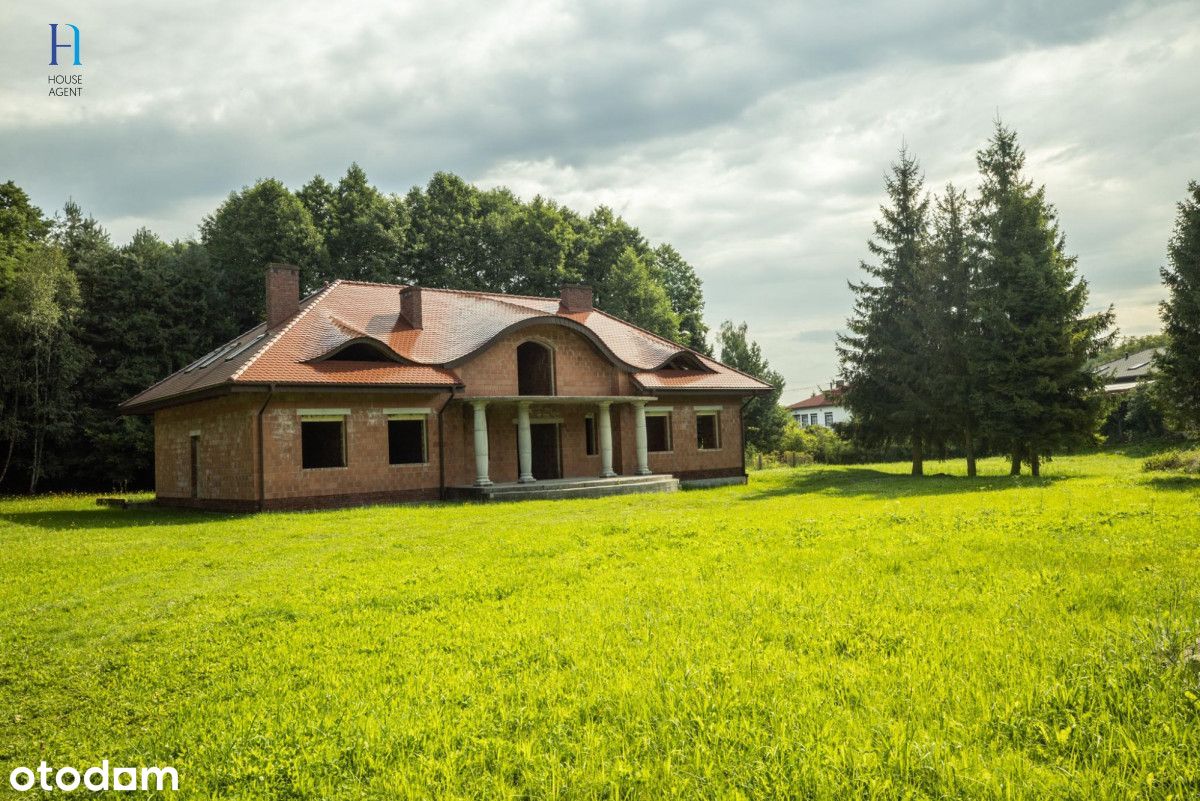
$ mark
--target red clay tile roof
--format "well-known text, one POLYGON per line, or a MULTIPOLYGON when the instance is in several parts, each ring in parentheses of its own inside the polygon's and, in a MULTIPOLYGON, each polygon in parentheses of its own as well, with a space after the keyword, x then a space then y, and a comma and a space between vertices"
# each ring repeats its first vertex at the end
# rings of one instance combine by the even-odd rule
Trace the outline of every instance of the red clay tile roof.
POLYGON ((816 393, 807 399, 792 404, 787 407, 790 410, 813 408, 828 406, 839 405, 841 395, 844 390, 831 390, 827 392, 816 393))
POLYGON ((770 387, 755 379, 698 354, 694 354, 709 371, 664 369, 666 363, 687 349, 600 311, 567 313, 560 311, 559 299, 422 288, 422 329, 414 330, 400 314, 400 286, 339 280, 302 302, 299 312, 280 328, 268 333, 262 324, 122 404, 125 412, 153 408, 198 392, 238 385, 365 385, 446 388, 462 385, 453 370, 504 332, 530 324, 554 323, 571 327, 587 337, 621 369, 632 373, 637 384, 647 390, 672 389, 760 392, 770 387), (353 342, 365 342, 393 358, 393 362, 320 360, 335 350, 353 342))

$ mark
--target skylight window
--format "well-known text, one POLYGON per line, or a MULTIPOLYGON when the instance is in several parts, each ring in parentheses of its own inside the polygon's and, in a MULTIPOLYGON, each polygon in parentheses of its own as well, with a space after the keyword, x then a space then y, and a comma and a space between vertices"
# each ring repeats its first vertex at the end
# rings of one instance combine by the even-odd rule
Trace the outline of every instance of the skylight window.
POLYGON ((203 368, 208 366, 217 360, 219 357, 237 344, 236 341, 220 348, 215 351, 196 366, 199 368, 203 368))
POLYGON ((217 355, 221 349, 219 348, 201 357, 185 368, 184 372, 190 372, 200 366, 211 358, 217 355))
POLYGON ((224 358, 227 361, 231 360, 264 338, 265 333, 257 336, 248 341, 244 344, 231 352, 224 358))

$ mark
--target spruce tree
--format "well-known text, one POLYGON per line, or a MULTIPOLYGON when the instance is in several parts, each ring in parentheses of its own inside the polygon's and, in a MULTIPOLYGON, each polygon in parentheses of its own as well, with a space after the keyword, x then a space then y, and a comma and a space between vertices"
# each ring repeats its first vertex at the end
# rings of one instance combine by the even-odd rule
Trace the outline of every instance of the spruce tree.
POLYGON ((979 345, 974 267, 969 228, 969 205, 965 194, 948 183, 944 195, 936 199, 928 257, 932 300, 926 307, 930 345, 929 361, 931 365, 930 395, 934 423, 941 438, 961 442, 966 456, 968 476, 976 476, 977 428, 975 352, 979 345))
POLYGON ((1168 299, 1161 304, 1160 310, 1168 340, 1165 350, 1156 359, 1158 389, 1167 401, 1175 421, 1185 428, 1200 429, 1200 182, 1192 181, 1188 187, 1189 197, 1179 204, 1174 232, 1168 248, 1168 265, 1160 271, 1169 293, 1168 299))
POLYGON ((839 335, 837 347, 847 388, 843 401, 853 417, 852 435, 868 447, 889 442, 908 442, 912 451, 912 475, 922 475, 926 447, 934 436, 933 425, 927 308, 932 301, 926 254, 928 231, 929 202, 918 163, 903 147, 885 182, 889 202, 874 225, 874 238, 868 242, 869 251, 877 258, 877 264, 861 263, 868 280, 849 284, 856 298, 853 316, 847 321, 848 334, 839 335))
POLYGON ((1085 316, 1089 287, 1077 274, 1075 257, 1067 255, 1054 208, 1046 200, 1044 190, 1023 177, 1024 155, 1013 132, 997 122, 992 139, 976 156, 981 175, 980 195, 973 224, 978 263, 981 338, 975 357, 980 379, 979 396, 982 428, 990 443, 1011 453, 1011 474, 1019 474, 1023 462, 1028 462, 1034 475, 1039 475, 1040 459, 1058 450, 1095 441, 1102 404, 1098 377, 1086 365, 1107 341, 1104 335, 1113 322, 1111 310, 1085 316))

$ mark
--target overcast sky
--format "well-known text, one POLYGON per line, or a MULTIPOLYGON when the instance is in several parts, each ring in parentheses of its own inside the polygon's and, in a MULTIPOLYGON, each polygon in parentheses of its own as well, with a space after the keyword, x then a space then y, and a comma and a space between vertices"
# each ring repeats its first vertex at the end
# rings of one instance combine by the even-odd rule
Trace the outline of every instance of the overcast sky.
POLYGON ((934 192, 950 180, 974 190, 974 152, 986 138, 997 113, 1019 132, 1031 173, 1059 209, 1069 248, 1092 286, 1093 306, 1115 304, 1124 334, 1157 329, 1158 274, 1175 213, 1189 178, 1200 178, 1200 3, 1041 2, 844 3, 519 2, 234 2, 182 3, 5 1, 0 8, 0 181, 12 177, 49 213, 72 196, 121 242, 143 225, 168 238, 197 237, 197 223, 231 190, 271 175, 296 188, 317 172, 334 179, 356 160, 383 191, 402 192, 444 169, 484 186, 505 184, 525 198, 541 192, 581 211, 608 203, 655 242, 671 241, 695 267, 705 284, 708 323, 745 319, 770 360, 789 380, 785 401, 801 399, 836 375, 833 337, 851 309, 846 280, 855 279, 882 193, 882 176, 903 140, 918 157, 934 192), (66 99, 46 97, 50 21, 80 27, 85 95, 66 99))

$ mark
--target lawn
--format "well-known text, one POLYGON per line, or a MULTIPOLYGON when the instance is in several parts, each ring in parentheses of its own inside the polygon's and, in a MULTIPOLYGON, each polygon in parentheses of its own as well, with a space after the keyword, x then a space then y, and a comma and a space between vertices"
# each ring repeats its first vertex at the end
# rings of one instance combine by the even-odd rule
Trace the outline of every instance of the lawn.
MULTIPOLYGON (((89 496, 0 500, 0 795, 17 765, 168 765, 177 768, 184 798, 614 798, 913 797, 1196 798, 1200 782, 1200 477, 1146 474, 1130 455, 1106 454, 1055 459, 1040 478, 1008 478, 999 460, 982 463, 983 476, 906 477, 902 465, 764 471, 745 487, 605 499, 470 506, 381 507, 321 513, 217 515, 140 508, 100 510, 89 496)), ((926 469, 961 472, 960 463, 931 464, 926 469)))

